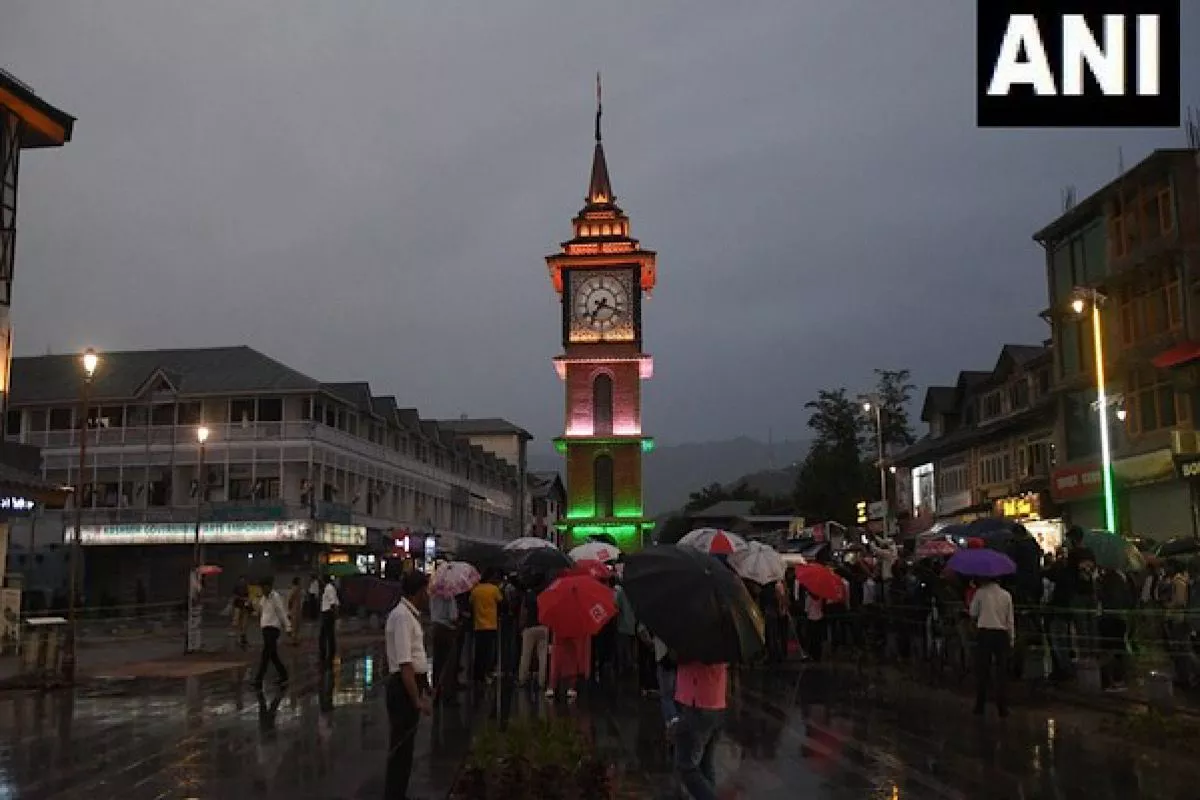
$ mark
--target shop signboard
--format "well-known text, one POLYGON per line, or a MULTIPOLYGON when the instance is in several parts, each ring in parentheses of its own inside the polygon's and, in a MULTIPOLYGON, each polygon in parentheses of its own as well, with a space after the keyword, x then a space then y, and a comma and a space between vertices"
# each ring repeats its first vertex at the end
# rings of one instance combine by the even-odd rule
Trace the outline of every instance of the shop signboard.
POLYGON ((1193 455, 1179 456, 1175 456, 1175 464, 1176 474, 1180 479, 1187 480, 1196 478, 1200 478, 1200 454, 1191 454, 1193 455))
POLYGON ((1053 473, 1051 479, 1051 492, 1054 499, 1059 502, 1067 502, 1091 497, 1099 493, 1102 489, 1103 479, 1101 466, 1096 463, 1058 470, 1053 473))
POLYGON ((367 530, 365 526, 331 522, 323 522, 318 525, 315 541, 322 543, 347 546, 367 546, 367 530))
MULTIPOLYGON (((194 523, 136 523, 138 524, 84 525, 82 529, 81 544, 91 545, 192 544, 196 536, 194 523)), ((243 521, 239 522, 205 522, 201 524, 200 539, 201 543, 261 543, 302 541, 311 539, 311 523, 306 521, 243 521)), ((67 542, 74 538, 74 527, 66 530, 67 542)), ((362 535, 365 542, 365 528, 362 535)))
POLYGON ((36 501, 30 498, 22 496, 0 494, 0 518, 27 517, 31 515, 37 506, 36 501))
POLYGON ((1041 497, 1035 493, 1028 494, 1003 498, 995 502, 995 514, 1008 519, 1023 520, 1041 517, 1041 497))

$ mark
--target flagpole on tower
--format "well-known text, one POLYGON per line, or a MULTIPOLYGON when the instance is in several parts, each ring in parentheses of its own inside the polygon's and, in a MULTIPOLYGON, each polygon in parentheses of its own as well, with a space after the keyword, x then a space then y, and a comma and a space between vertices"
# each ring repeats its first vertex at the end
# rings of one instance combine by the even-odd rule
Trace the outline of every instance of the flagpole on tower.
POLYGON ((601 81, 601 73, 597 70, 596 77, 596 96, 597 106, 595 122, 595 138, 596 142, 601 142, 601 124, 602 104, 601 81))

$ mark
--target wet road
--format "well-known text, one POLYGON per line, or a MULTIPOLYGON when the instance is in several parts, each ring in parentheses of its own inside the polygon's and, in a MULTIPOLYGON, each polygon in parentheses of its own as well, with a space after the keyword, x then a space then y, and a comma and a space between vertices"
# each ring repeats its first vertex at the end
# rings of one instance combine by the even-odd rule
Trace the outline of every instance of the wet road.
MULTIPOLYGON (((0 798, 124 798, 381 798, 387 731, 381 695, 382 659, 375 652, 347 657, 331 680, 320 681, 313 669, 294 669, 293 686, 285 695, 270 689, 260 698, 247 688, 240 669, 189 679, 108 681, 71 693, 0 695, 0 798)), ((844 800, 919 798, 1087 798, 1119 800, 1196 798, 1198 776, 1182 757, 1141 755, 1097 730, 1093 718, 1017 713, 1007 721, 975 719, 960 698, 916 689, 879 691, 859 677, 845 673, 790 669, 776 672, 749 671, 739 679, 717 765, 724 784, 746 798, 806 797, 844 800)), ((671 770, 656 703, 628 690, 616 695, 592 690, 575 706, 549 705, 535 695, 512 691, 502 696, 502 715, 569 714, 590 723, 597 745, 619 762, 628 797, 668 797, 671 770)), ((467 700, 425 722, 419 734, 414 796, 445 797, 465 751, 470 728, 495 712, 494 694, 467 700)))

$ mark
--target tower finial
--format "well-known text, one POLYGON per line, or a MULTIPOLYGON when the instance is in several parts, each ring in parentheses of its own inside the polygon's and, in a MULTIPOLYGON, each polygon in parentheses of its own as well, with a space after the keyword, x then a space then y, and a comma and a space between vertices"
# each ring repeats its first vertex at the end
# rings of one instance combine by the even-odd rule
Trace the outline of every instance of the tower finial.
POLYGON ((601 125, 602 105, 601 82, 601 74, 597 70, 596 77, 596 99, 597 105, 595 123, 595 141, 601 142, 601 125))

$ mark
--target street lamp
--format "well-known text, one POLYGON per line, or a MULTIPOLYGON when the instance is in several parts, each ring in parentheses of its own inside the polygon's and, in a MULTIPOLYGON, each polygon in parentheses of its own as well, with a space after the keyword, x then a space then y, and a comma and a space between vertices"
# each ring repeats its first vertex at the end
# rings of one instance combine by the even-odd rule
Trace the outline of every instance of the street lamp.
POLYGON ((205 475, 206 445, 210 432, 206 426, 201 425, 196 430, 196 439, 198 447, 198 464, 195 485, 196 500, 193 555, 193 565, 188 588, 189 609, 185 653, 198 652, 202 646, 201 637, 202 625, 201 584, 200 570, 201 566, 201 536, 203 504, 207 482, 205 475))
MULTIPOLYGON (((1112 476, 1111 449, 1107 410, 1109 403, 1107 395, 1104 365, 1103 335, 1101 321, 1101 309, 1108 298, 1093 287, 1076 287, 1069 306, 1077 317, 1082 317, 1090 309, 1095 365, 1097 404, 1100 410, 1099 421, 1106 528, 1114 533, 1117 528, 1112 476)), ((1118 407, 1118 418, 1122 418, 1123 407, 1118 407)))
POLYGON ((79 471, 75 489, 74 530, 69 557, 68 616, 68 631, 64 648, 62 665, 64 680, 74 682, 76 663, 77 626, 77 588, 79 564, 81 557, 81 540, 85 479, 88 421, 92 384, 100 357, 89 347, 81 357, 83 376, 81 391, 79 422, 79 471))
MULTIPOLYGON (((875 421, 881 500, 886 504, 888 500, 886 469, 884 462, 885 456, 882 423, 882 399, 876 395, 870 395, 862 398, 862 410, 869 415, 873 412, 875 421)), ((888 522, 885 516, 885 529, 888 522)))

